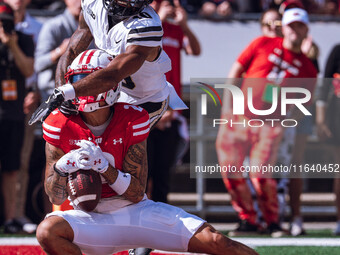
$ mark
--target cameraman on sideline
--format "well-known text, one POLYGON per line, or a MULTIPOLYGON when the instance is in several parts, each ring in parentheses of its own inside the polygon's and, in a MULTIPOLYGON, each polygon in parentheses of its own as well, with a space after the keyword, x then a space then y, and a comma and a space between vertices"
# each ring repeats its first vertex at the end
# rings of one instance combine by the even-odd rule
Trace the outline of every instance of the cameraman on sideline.
POLYGON ((16 198, 16 184, 17 176, 20 165, 20 155, 24 133, 24 122, 25 116, 23 108, 25 95, 26 97, 25 79, 33 74, 34 57, 34 44, 31 37, 20 32, 14 30, 14 12, 8 4, 0 2, 0 80, 1 84, 0 95, 0 138, 1 142, 0 147, 0 172, 2 175, 2 191, 4 202, 5 226, 4 233, 17 233, 17 227, 13 220, 15 218, 16 198))

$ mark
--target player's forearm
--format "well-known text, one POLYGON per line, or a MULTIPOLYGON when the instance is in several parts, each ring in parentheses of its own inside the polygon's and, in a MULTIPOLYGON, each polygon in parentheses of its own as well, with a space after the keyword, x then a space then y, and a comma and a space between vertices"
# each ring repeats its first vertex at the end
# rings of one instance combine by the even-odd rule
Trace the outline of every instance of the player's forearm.
POLYGON ((117 86, 120 81, 134 73, 144 64, 145 58, 137 54, 127 54, 123 53, 118 56, 105 68, 92 73, 86 77, 77 82, 72 84, 74 88, 77 97, 81 96, 85 96, 94 95, 105 92, 117 86), (98 86, 94 86, 94 84, 98 84, 98 86))
POLYGON ((57 161, 64 155, 64 152, 60 149, 46 142, 45 149, 46 161, 45 180, 44 184, 46 193, 49 197, 50 201, 54 204, 59 205, 63 203, 67 197, 66 184, 67 186, 67 177, 62 177, 54 170, 54 166, 57 161))
POLYGON ((87 29, 80 29, 78 28, 71 38, 68 46, 65 52, 60 58, 57 65, 55 80, 56 84, 56 87, 58 87, 66 83, 64 77, 68 67, 77 56, 82 52, 88 48, 93 38, 89 30, 87 29))
POLYGON ((111 188, 124 197, 132 202, 137 203, 143 199, 145 192, 147 177, 147 162, 146 141, 130 146, 125 156, 123 164, 122 170, 119 170, 110 165, 106 172, 102 174, 109 184, 111 188))
POLYGON ((55 86, 58 87, 64 84, 65 84, 65 77, 64 79, 65 74, 65 70, 67 70, 67 66, 70 65, 72 60, 73 54, 71 54, 71 51, 66 51, 60 58, 57 65, 55 79, 55 86))
MULTIPOLYGON (((143 199, 145 191, 145 185, 142 184, 135 176, 131 175, 131 180, 126 190, 122 195, 123 196, 127 199, 132 202, 137 203, 143 199)), ((111 185, 114 185, 117 181, 119 182, 120 180, 117 180, 119 174, 119 170, 110 165, 107 171, 102 174, 102 175, 106 180, 111 187, 115 187, 111 185)))
POLYGON ((144 197, 145 191, 145 189, 138 179, 132 176, 130 185, 129 186, 129 187, 123 195, 126 199, 135 203, 137 203, 141 201, 144 197))
POLYGON ((67 192, 66 188, 67 182, 67 177, 62 177, 56 173, 54 171, 51 175, 46 178, 45 183, 45 190, 47 194, 49 197, 50 202, 56 205, 60 205, 66 200, 67 196, 67 192))

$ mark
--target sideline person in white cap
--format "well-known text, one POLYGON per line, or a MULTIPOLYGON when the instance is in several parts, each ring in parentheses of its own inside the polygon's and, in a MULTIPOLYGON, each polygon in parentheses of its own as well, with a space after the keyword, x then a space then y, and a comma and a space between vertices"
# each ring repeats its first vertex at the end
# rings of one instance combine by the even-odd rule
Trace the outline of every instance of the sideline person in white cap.
MULTIPOLYGON (((292 84, 285 78, 316 78, 317 72, 313 64, 301 51, 301 45, 308 32, 308 15, 306 11, 298 8, 288 9, 283 15, 282 28, 283 38, 277 37, 272 38, 264 36, 256 38, 239 56, 229 72, 228 78, 232 79, 239 78, 265 78, 257 80, 256 86, 254 86, 254 79, 244 79, 240 87, 245 92, 251 87, 253 91, 253 107, 258 110, 269 109, 273 103, 266 99, 266 93, 274 85, 280 87, 286 87, 292 84)), ((255 128, 245 125, 230 126, 221 124, 216 141, 216 148, 220 167, 229 165, 241 168, 245 157, 249 156, 251 166, 275 165, 278 147, 284 130, 283 126, 277 125, 264 124, 263 126, 255 128)), ((238 174, 222 173, 223 180, 232 198, 232 205, 239 215, 240 223, 236 230, 228 234, 234 236, 255 233, 261 229, 257 220, 257 213, 253 205, 251 193, 246 181, 243 177, 241 170, 238 174)), ((256 191, 261 211, 268 231, 274 237, 282 236, 284 232, 279 223, 279 217, 276 181, 268 176, 251 173, 250 178, 256 191)), ((225 119, 232 117, 232 122, 247 122, 252 119, 277 119, 281 120, 285 118, 278 109, 271 114, 264 116, 260 116, 251 112, 246 103, 244 116, 239 115, 233 116, 231 111, 230 102, 226 91, 220 118, 225 119)), ((298 85, 313 93, 315 84, 309 80, 298 85)), ((302 113, 295 107, 289 109, 292 114, 290 118, 298 120, 302 113)), ((307 105, 312 104, 310 99, 307 105)))

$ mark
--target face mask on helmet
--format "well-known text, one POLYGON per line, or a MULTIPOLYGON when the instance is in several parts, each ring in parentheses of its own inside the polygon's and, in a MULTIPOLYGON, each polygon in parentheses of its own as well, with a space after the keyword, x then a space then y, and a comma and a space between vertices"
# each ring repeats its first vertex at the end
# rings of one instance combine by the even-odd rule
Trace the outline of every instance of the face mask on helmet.
MULTIPOLYGON (((65 77, 66 82, 70 83, 74 83, 84 78, 90 74, 98 70, 106 67, 113 59, 113 57, 105 52, 100 50, 87 50, 78 55, 74 60, 69 67, 65 77)), ((73 100, 73 104, 75 104, 78 110, 84 112, 92 112, 102 108, 110 107, 118 100, 120 93, 120 83, 115 89, 111 89, 105 93, 101 93, 95 96, 79 97, 73 100)))
POLYGON ((152 0, 102 0, 104 8, 107 10, 109 15, 114 17, 120 20, 123 20, 132 16, 139 14, 142 9, 146 6, 152 2, 152 0))

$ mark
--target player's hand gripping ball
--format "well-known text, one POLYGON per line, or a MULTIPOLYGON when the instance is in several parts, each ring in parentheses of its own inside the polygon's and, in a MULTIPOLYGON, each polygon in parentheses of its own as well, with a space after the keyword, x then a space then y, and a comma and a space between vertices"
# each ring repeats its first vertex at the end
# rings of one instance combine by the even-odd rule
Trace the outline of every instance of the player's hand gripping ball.
POLYGON ((93 142, 85 140, 82 140, 76 144, 80 147, 80 154, 81 156, 79 162, 84 165, 84 166, 89 167, 96 171, 100 173, 104 173, 108 168, 109 167, 109 163, 105 157, 100 147, 99 146, 94 144, 93 142))
POLYGON ((85 211, 89 212, 94 210, 98 204, 101 197, 102 187, 101 179, 99 173, 93 170, 79 170, 68 175, 67 187, 67 191, 74 205, 85 211))

